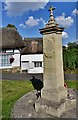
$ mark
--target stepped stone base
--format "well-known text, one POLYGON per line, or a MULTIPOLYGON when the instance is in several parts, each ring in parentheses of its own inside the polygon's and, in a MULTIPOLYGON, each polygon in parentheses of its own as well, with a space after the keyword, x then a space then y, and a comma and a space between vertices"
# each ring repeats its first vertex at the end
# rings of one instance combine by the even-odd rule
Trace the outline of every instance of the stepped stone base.
POLYGON ((73 99, 68 98, 67 95, 67 88, 63 87, 59 87, 58 89, 49 88, 45 88, 45 86, 41 91, 41 98, 38 99, 35 104, 35 110, 38 112, 43 112, 44 114, 48 114, 54 117, 56 117, 60 118, 62 115, 62 114, 71 109, 76 108, 76 98, 75 100, 73 96, 73 99))
POLYGON ((70 109, 76 108, 76 99, 75 98, 73 99, 69 100, 71 99, 66 99, 65 104, 65 111, 72 110, 70 109))
POLYGON ((49 114, 56 117, 60 117, 65 111, 65 101, 61 101, 60 103, 51 103, 53 102, 40 98, 42 99, 37 100, 35 104, 35 108, 37 112, 43 112, 47 114, 49 114))
MULTIPOLYGON (((42 120, 43 117, 45 120, 51 120, 52 117, 54 119, 52 120, 56 120, 56 117, 54 117, 51 115, 47 114, 42 111, 43 112, 36 112, 36 110, 35 110, 33 105, 34 105, 35 102, 37 102, 36 91, 32 91, 28 93, 21 97, 15 104, 12 111, 11 110, 11 114, 10 118, 14 119, 12 118, 20 119, 18 118, 25 119, 23 118, 27 119, 26 118, 32 119, 32 118, 36 119, 41 118, 41 120, 42 120)), ((66 103, 67 108, 66 108, 68 111, 66 111, 61 117, 61 120, 62 120, 62 118, 68 118, 66 120, 69 118, 70 118, 70 120, 73 118, 77 118, 77 111, 76 106, 77 105, 73 106, 75 102, 75 99, 72 99, 71 102, 67 102, 67 105, 66 103), (69 110, 68 110, 69 108, 70 106, 71 110, 69 110)), ((65 101, 69 101, 71 100, 67 100, 65 101)), ((72 95, 75 95, 75 91, 74 94, 72 95)))
POLYGON ((67 98, 67 88, 63 87, 60 87, 57 89, 50 88, 49 90, 49 88, 45 89, 45 86, 41 91, 41 95, 43 99, 49 100, 55 103, 56 102, 57 103, 58 102, 59 103, 63 98, 63 100, 67 98))
POLYGON ((37 100, 35 104, 35 108, 36 112, 40 112, 48 114, 54 117, 56 117, 60 118, 62 115, 64 113, 68 110, 72 109, 76 107, 76 100, 75 99, 73 100, 65 99, 67 100, 62 100, 58 103, 55 102, 55 103, 42 98, 41 98, 37 100))

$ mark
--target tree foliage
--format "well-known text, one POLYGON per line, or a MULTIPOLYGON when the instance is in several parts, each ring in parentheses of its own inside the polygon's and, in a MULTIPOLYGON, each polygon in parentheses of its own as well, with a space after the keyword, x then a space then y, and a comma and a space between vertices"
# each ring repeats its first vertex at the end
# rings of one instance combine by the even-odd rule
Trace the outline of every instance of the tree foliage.
POLYGON ((17 30, 18 29, 14 26, 16 25, 8 24, 7 27, 14 28, 17 30))
POLYGON ((71 70, 78 68, 78 44, 77 46, 76 42, 72 43, 68 43, 68 47, 63 46, 63 58, 64 70, 70 69, 71 70))

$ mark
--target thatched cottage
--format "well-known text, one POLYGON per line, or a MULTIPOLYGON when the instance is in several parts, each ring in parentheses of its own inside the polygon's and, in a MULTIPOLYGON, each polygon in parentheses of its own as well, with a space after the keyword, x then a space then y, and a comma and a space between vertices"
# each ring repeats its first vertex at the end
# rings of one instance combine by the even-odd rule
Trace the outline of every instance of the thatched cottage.
POLYGON ((25 71, 29 73, 42 73, 43 71, 43 47, 42 38, 26 38, 23 40, 21 36, 15 28, 12 28, 7 27, 0 29, 0 69, 2 69, 8 71, 16 72, 20 70, 22 71, 20 72, 25 71))
POLYGON ((20 53, 22 48, 25 46, 24 41, 23 42, 22 38, 18 32, 15 28, 11 28, 8 27, 0 29, 0 69, 9 70, 12 68, 12 71, 14 69, 18 69, 19 71, 21 64, 21 60, 20 62, 21 57, 20 53))
POLYGON ((43 39, 41 38, 25 38, 24 41, 26 43, 26 47, 21 50, 21 70, 23 71, 27 71, 29 73, 43 73, 43 39))

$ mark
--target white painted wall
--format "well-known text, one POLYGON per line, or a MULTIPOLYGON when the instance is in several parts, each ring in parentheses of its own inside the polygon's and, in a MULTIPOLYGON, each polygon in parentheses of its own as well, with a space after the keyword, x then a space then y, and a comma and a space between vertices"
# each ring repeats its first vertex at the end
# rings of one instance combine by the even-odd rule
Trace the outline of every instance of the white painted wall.
POLYGON ((43 73, 43 67, 36 67, 32 69, 30 69, 29 68, 28 73, 43 73))
POLYGON ((8 69, 13 67, 11 66, 3 66, 5 67, 0 67, 0 69, 8 69))
POLYGON ((14 60, 12 64, 12 67, 20 67, 20 54, 19 50, 14 50, 14 56, 13 54, 14 60))
POLYGON ((43 61, 43 54, 30 54, 28 55, 22 55, 21 57, 21 61, 28 61, 32 62, 33 61, 43 61))
POLYGON ((19 67, 20 65, 20 54, 15 54, 13 55, 14 59, 14 60, 12 64, 12 67, 19 67))
POLYGON ((13 50, 6 50, 6 53, 13 53, 13 50))
POLYGON ((26 63, 22 63, 21 65, 21 69, 24 70, 29 69, 29 65, 28 62, 26 63))
MULTIPOLYGON (((28 55, 22 55, 21 58, 21 70, 28 70, 28 73, 43 73, 43 54, 32 54, 28 55), (34 62, 42 62, 42 67, 34 67, 34 62)), ((10 68, 15 67, 20 67, 20 54, 19 50, 14 50, 14 54, 13 52, 12 54, 13 51, 11 50, 9 51, 8 49, 7 53, 2 53, 5 54, 9 54, 13 56, 14 58, 14 60, 12 64, 10 65, 12 66, 7 66, 1 67, 0 65, 0 69, 10 68)), ((1 55, 0 58, 1 60, 1 55)))
POLYGON ((28 73, 43 73, 43 54, 32 54, 28 55, 22 55, 21 58, 21 70, 28 70, 28 73), (42 62, 42 67, 34 67, 34 62, 42 62))

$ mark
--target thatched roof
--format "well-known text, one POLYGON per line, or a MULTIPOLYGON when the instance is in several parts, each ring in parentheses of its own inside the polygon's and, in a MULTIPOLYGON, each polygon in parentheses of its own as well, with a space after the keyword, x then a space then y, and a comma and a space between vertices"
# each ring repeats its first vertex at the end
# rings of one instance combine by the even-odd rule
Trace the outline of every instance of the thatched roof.
POLYGON ((36 53, 41 54, 43 53, 43 39, 41 38, 25 38, 24 41, 25 41, 26 47, 21 50, 21 54, 38 54, 36 53))
POLYGON ((1 48, 4 49, 8 49, 21 48, 25 46, 25 44, 23 40, 22 39, 22 38, 18 32, 15 28, 11 28, 7 27, 5 28, 1 28, 0 31, 0 35, 1 37, 2 34, 2 38, 0 37, 0 41, 1 45, 0 43, 0 50, 1 48))

